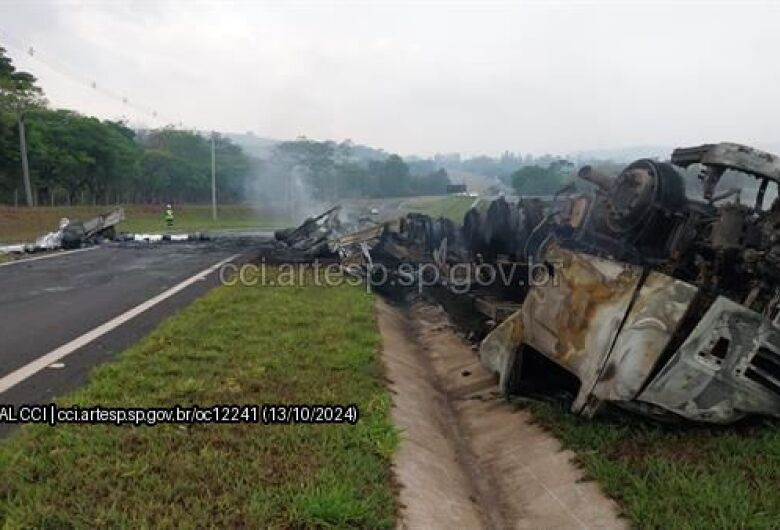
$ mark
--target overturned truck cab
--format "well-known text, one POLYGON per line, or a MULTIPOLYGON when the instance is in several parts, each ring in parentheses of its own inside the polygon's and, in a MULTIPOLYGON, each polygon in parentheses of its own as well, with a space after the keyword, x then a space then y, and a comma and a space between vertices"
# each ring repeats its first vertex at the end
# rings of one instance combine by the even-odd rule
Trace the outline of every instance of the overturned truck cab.
POLYGON ((780 160, 773 155, 735 144, 716 144, 676 150, 671 164, 642 159, 630 165, 614 180, 586 167, 578 175, 596 185, 596 191, 546 215, 544 237, 523 242, 527 257, 544 264, 549 274, 545 281, 532 283, 524 293, 521 308, 493 330, 480 344, 481 361, 498 375, 501 392, 520 395, 530 382, 525 367, 530 357, 541 355, 574 376, 579 384, 570 410, 590 418, 610 404, 660 418, 727 424, 753 414, 780 417, 780 221, 780 202, 765 211, 761 205, 768 182, 780 183, 780 160), (745 206, 736 201, 718 206, 713 186, 726 170, 737 170, 757 177, 761 183, 755 206, 745 206), (676 168, 699 163, 704 184, 704 202, 687 199, 680 169, 676 168))
POLYGON ((641 413, 662 417, 672 413, 693 421, 729 424, 749 414, 780 416, 780 332, 766 317, 722 296, 717 297, 700 317, 690 318, 700 311, 700 292, 696 286, 655 271, 645 272, 639 267, 552 246, 544 256, 554 266, 550 281, 531 287, 521 309, 497 327, 481 344, 480 353, 483 363, 499 374, 501 390, 507 394, 523 392, 523 356, 531 349, 544 355, 575 375, 581 384, 571 411, 589 417, 597 413, 606 401, 641 413))

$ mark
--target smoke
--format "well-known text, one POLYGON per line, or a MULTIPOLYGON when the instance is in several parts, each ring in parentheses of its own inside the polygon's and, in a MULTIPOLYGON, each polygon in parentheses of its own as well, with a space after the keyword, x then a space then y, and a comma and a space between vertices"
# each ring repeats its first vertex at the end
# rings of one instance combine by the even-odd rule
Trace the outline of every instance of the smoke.
POLYGON ((310 170, 302 165, 294 165, 287 180, 288 184, 288 191, 287 202, 291 218, 296 222, 301 221, 306 218, 318 215, 328 208, 327 205, 315 199, 312 187, 310 183, 312 182, 310 170))
POLYGON ((253 209, 262 217, 281 219, 292 224, 298 224, 307 218, 315 216, 332 206, 314 198, 311 170, 277 150, 273 150, 263 159, 255 159, 252 177, 247 184, 247 197, 253 209))

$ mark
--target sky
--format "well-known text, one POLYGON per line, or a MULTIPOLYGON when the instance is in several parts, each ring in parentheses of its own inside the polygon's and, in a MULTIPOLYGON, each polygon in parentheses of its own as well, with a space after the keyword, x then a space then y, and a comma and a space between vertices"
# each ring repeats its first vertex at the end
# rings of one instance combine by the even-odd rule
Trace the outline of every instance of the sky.
POLYGON ((52 105, 110 119, 123 118, 136 125, 159 126, 171 123, 197 129, 255 133, 262 137, 350 140, 406 155, 451 152, 494 155, 506 151, 540 154, 646 145, 684 145, 729 140, 761 146, 780 142, 780 30, 780 2, 404 2, 89 2, 0 1, 0 42, 19 68, 36 74, 52 105))

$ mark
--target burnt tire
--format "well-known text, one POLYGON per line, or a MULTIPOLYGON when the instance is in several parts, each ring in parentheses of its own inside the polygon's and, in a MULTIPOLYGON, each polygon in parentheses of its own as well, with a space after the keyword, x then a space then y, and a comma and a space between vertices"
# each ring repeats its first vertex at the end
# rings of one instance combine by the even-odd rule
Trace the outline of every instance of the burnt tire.
POLYGON ((81 247, 85 237, 85 230, 83 224, 80 222, 72 222, 63 228, 62 232, 61 245, 63 249, 76 249, 81 247))
POLYGON ((111 226, 107 228, 106 228, 99 233, 100 237, 107 239, 112 240, 116 238, 116 230, 115 226, 111 226))

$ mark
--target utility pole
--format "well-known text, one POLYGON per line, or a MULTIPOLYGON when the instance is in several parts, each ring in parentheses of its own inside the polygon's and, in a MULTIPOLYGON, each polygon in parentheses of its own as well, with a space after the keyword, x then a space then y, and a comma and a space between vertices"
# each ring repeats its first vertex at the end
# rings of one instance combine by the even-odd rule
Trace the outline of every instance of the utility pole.
POLYGON ((212 182, 211 180, 212 188, 212 212, 213 220, 216 221, 217 219, 216 191, 216 172, 215 149, 215 133, 216 132, 212 131, 211 140, 211 162, 212 182))
POLYGON ((27 154, 26 131, 25 132, 24 115, 21 111, 18 116, 18 122, 20 146, 23 175, 26 196, 27 206, 30 207, 34 206, 29 170, 29 166, 27 154))

